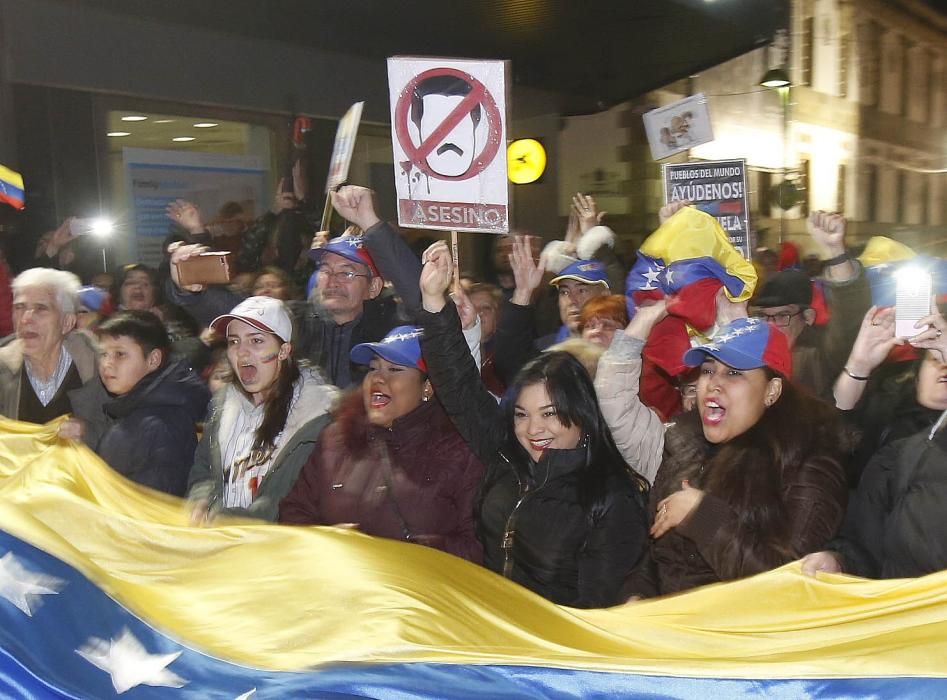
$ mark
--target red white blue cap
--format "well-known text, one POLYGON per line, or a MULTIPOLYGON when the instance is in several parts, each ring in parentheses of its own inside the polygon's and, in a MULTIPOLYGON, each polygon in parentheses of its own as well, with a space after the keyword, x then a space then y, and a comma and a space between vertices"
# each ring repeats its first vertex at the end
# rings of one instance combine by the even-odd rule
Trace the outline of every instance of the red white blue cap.
POLYGON ((232 320, 240 320, 264 332, 274 334, 284 342, 290 342, 292 337, 292 321, 289 311, 282 301, 270 297, 260 296, 254 296, 244 300, 228 313, 217 317, 211 322, 210 326, 221 335, 225 335, 227 327, 232 320))
POLYGON ((693 347, 684 354, 683 362, 687 365, 693 367, 699 366, 708 355, 735 369, 748 370, 766 366, 787 378, 791 377, 792 369, 791 353, 786 335, 772 325, 761 319, 755 318, 738 318, 722 328, 709 342, 693 347))
POLYGON ((350 353, 351 360, 358 364, 369 364, 374 356, 379 356, 395 365, 417 368, 426 374, 427 368, 421 353, 420 340, 424 332, 420 327, 406 326, 398 326, 390 331, 380 342, 366 343, 359 344, 353 347, 350 353))
POLYGON ((565 279, 572 279, 587 284, 599 284, 609 289, 609 281, 605 265, 601 262, 596 260, 578 260, 566 267, 555 277, 549 283, 556 286, 561 281, 565 279))
POLYGON ((317 265, 321 264, 322 257, 327 253, 333 253, 356 263, 368 266, 373 276, 382 277, 371 256, 364 244, 363 236, 341 236, 331 240, 322 247, 310 250, 309 256, 317 265))
POLYGON ((93 312, 100 312, 109 300, 109 293, 95 286, 84 286, 79 289, 78 293, 80 306, 85 308, 93 312))

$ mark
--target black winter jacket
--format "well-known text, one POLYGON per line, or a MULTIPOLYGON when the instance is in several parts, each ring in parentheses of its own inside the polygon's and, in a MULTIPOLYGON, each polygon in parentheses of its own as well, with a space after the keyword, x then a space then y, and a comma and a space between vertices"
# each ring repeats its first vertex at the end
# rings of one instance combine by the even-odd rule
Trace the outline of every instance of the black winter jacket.
POLYGON ((947 518, 944 505, 947 501, 947 430, 926 429, 909 437, 891 443, 876 454, 868 464, 857 489, 851 499, 841 533, 825 548, 841 554, 843 571, 868 578, 917 577, 947 568, 947 518))
POLYGON ((420 312, 419 320, 425 331, 422 346, 434 390, 455 426, 487 469, 477 509, 478 534, 484 547, 484 565, 558 604, 580 607, 607 607, 621 602, 620 590, 623 579, 632 570, 648 539, 645 496, 631 478, 611 477, 604 502, 591 513, 579 503, 578 482, 586 457, 586 449, 547 450, 541 461, 515 465, 515 458, 502 452, 504 430, 502 410, 483 385, 462 333, 454 304, 447 304, 439 314, 420 312))
POLYGON ((98 377, 70 394, 75 415, 86 422, 85 442, 114 469, 135 482, 172 495, 183 496, 186 491, 188 477, 197 444, 196 424, 203 419, 210 396, 209 390, 184 361, 170 363, 143 378, 129 393, 121 396, 110 396, 98 377))

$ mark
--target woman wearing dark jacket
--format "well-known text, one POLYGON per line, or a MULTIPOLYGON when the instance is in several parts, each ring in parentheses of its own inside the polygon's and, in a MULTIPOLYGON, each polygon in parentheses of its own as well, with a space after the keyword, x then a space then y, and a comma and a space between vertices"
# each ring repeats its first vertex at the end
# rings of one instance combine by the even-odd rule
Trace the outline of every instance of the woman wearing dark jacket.
POLYGON ((947 412, 943 412, 934 426, 885 446, 869 462, 852 500, 839 536, 828 543, 825 550, 808 555, 803 561, 803 572, 812 575, 820 571, 836 573, 842 572, 869 578, 903 578, 923 576, 947 568, 947 522, 944 517, 944 504, 947 497, 947 431, 943 430, 947 412))
POLYGON ((484 545, 484 565, 558 604, 580 607, 605 607, 619 603, 621 583, 637 561, 646 541, 645 482, 634 474, 619 455, 597 405, 591 380, 581 364, 567 353, 547 353, 522 368, 500 407, 483 385, 465 343, 455 305, 446 302, 444 295, 452 272, 450 255, 443 241, 426 250, 422 275, 424 353, 432 383, 454 424, 488 469, 477 502, 478 533, 484 545))
POLYGON ((650 549, 625 586, 627 595, 640 597, 672 593, 711 583, 745 577, 780 566, 822 546, 835 535, 844 515, 847 492, 842 462, 847 440, 838 415, 831 406, 797 390, 787 378, 791 373, 791 356, 786 337, 775 327, 757 319, 739 318, 727 325, 711 341, 687 351, 684 362, 699 369, 697 410, 683 414, 665 434, 664 459, 656 477, 651 499, 654 522, 650 549))
POLYGON ((473 499, 483 474, 483 465, 470 451, 442 409, 428 381, 419 343, 420 329, 402 325, 392 330, 381 342, 360 344, 351 350, 351 361, 370 366, 361 388, 349 394, 329 427, 323 432, 292 490, 280 503, 279 521, 287 524, 352 525, 365 534, 426 544, 480 564, 483 552, 474 530, 473 499))

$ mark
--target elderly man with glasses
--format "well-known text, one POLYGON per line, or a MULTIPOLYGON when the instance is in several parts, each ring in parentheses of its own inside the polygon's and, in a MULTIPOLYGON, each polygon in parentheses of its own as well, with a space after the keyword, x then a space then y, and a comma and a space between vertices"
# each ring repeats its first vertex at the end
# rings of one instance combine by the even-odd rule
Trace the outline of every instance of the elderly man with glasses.
POLYGON ((815 326, 816 311, 811 307, 813 293, 812 282, 804 272, 790 269, 781 271, 769 277, 751 304, 755 316, 765 319, 787 336, 792 353, 792 380, 822 398, 831 399, 832 386, 843 366, 858 333, 862 319, 870 304, 870 289, 860 264, 847 253, 844 241, 846 222, 841 215, 814 211, 807 222, 809 234, 825 254, 823 273, 825 294, 831 320, 823 327, 815 326))
POLYGON ((75 331, 80 281, 73 273, 45 268, 33 268, 23 272, 13 280, 13 320, 15 332, 0 349, 0 415, 27 422, 44 423, 71 412, 72 408, 68 392, 79 388, 96 374, 96 352, 89 336, 75 331))

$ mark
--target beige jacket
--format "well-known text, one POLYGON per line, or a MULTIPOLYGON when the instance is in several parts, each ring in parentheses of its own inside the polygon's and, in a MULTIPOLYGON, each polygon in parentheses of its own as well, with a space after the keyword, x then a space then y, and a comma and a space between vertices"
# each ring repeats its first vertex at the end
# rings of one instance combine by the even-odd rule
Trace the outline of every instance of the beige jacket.
POLYGON ((663 456, 665 426, 657 414, 640 401, 638 392, 642 365, 641 352, 645 342, 617 331, 610 347, 600 358, 594 383, 600 407, 621 455, 632 468, 653 484, 663 456))
MULTIPOLYGON (((0 348, 0 416, 16 419, 20 400, 20 385, 21 371, 24 359, 22 345, 19 339, 14 338, 0 348)), ((88 335, 74 331, 65 336, 63 345, 71 356, 83 383, 94 377, 97 371, 97 352, 93 341, 88 335)))

